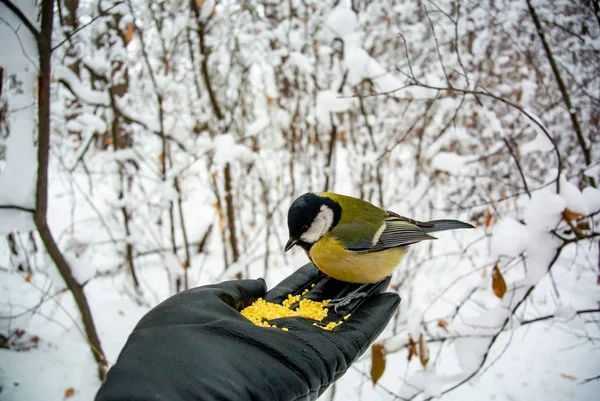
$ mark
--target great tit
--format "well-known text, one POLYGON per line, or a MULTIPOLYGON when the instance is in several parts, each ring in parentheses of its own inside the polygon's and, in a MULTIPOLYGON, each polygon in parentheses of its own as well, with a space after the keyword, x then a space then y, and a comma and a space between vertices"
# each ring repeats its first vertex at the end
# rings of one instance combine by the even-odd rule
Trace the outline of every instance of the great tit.
POLYGON ((436 220, 422 222, 401 216, 393 212, 384 210, 364 200, 329 192, 307 193, 294 200, 288 212, 289 239, 285 247, 285 253, 295 245, 302 247, 313 264, 326 275, 345 282, 356 283, 376 283, 391 275, 407 251, 409 245, 425 240, 437 239, 428 233, 453 229, 475 228, 470 224, 455 220, 436 220))

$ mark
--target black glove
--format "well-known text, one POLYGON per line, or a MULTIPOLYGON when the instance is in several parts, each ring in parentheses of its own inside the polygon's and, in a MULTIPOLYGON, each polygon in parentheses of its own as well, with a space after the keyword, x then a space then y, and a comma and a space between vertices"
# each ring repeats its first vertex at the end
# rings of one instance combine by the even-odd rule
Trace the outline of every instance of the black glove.
MULTIPOLYGON (((319 274, 315 267, 309 264, 299 269, 267 294, 264 280, 240 280, 199 287, 174 295, 157 306, 141 319, 127 341, 116 363, 110 370, 96 397, 96 401, 137 400, 229 400, 234 401, 257 400, 314 400, 345 372, 352 363, 367 349, 389 322, 400 300, 396 293, 375 294, 342 308, 330 320, 336 320, 348 313, 352 313, 351 317, 331 332, 314 326, 312 321, 302 318, 284 318, 271 321, 279 328, 268 328, 256 326, 240 314, 240 310, 262 297, 271 302, 281 302, 289 293, 296 294, 316 283, 306 297, 319 300, 342 297, 356 287, 319 274), (287 327, 290 331, 283 331, 280 327, 287 327)), ((385 284, 379 284, 374 292, 381 291, 385 284)))

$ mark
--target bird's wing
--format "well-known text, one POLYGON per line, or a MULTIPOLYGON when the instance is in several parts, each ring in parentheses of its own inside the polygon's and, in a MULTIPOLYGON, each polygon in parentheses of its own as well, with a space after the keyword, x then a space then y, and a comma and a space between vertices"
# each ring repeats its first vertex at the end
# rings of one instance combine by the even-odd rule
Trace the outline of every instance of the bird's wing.
POLYGON ((370 227, 369 231, 374 234, 354 241, 343 240, 346 238, 351 239, 352 235, 343 235, 359 231, 364 231, 363 222, 356 222, 348 224, 342 224, 335 227, 331 234, 337 238, 346 249, 356 252, 376 252, 391 248, 409 245, 425 240, 435 239, 436 238, 424 232, 421 226, 428 227, 426 223, 420 222, 397 215, 397 214, 388 212, 388 216, 380 226, 370 227))

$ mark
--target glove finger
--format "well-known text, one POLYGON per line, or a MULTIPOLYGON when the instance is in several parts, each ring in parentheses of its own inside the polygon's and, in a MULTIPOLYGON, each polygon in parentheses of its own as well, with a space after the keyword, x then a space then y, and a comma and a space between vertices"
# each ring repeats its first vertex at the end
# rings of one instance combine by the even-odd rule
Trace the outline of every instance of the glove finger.
POLYGON ((265 296, 265 300, 270 302, 279 303, 286 299, 289 294, 295 295, 303 292, 305 288, 310 288, 313 283, 318 280, 318 270, 311 262, 297 269, 297 270, 268 292, 265 296))
POLYGON ((340 346, 348 356, 349 361, 353 361, 364 352, 385 328, 394 314, 400 302, 400 298, 397 293, 389 292, 370 297, 341 325, 333 331, 339 336, 339 342, 340 346))
POLYGON ((221 300, 235 309, 240 310, 252 304, 257 299, 265 296, 266 292, 266 284, 263 278, 252 280, 233 280, 213 285, 205 286, 204 289, 213 289, 218 291, 217 295, 221 300))

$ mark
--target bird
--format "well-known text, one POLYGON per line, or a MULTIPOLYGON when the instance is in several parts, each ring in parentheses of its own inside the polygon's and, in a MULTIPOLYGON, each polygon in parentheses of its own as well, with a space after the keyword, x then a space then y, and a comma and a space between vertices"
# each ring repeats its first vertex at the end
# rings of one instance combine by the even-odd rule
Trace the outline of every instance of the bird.
POLYGON ((300 195, 290 206, 287 218, 289 237, 284 249, 285 253, 295 246, 302 247, 310 261, 324 274, 338 280, 350 283, 371 284, 377 283, 387 278, 401 262, 410 245, 423 241, 436 239, 431 233, 445 230, 475 228, 472 224, 450 219, 426 221, 418 221, 378 207, 364 200, 331 192, 311 193, 300 195))

